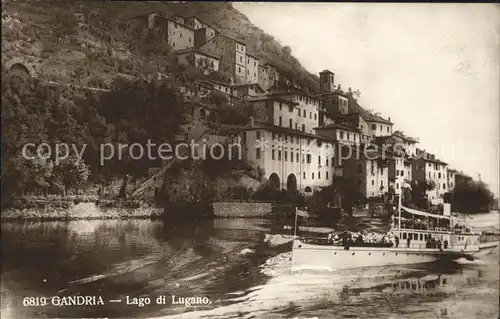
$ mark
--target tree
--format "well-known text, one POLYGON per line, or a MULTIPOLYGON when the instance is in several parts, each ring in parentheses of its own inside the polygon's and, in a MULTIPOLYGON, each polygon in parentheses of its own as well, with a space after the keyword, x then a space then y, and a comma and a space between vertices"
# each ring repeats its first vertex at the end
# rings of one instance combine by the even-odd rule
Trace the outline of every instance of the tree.
POLYGON ((86 183, 90 174, 90 170, 89 166, 84 163, 82 159, 78 159, 75 155, 71 155, 66 158, 61 160, 54 168, 54 172, 53 181, 58 184, 62 185, 64 188, 64 196, 69 189, 73 188, 77 190, 86 183))
POLYGON ((483 182, 474 180, 471 178, 462 178, 456 184, 453 193, 453 199, 452 203, 454 211, 465 213, 476 213, 490 211, 495 200, 494 195, 488 188, 488 186, 483 182))
POLYGON ((422 181, 415 180, 411 182, 411 198, 410 203, 421 209, 428 209, 429 203, 427 196, 427 192, 435 189, 436 185, 434 181, 430 180, 426 180, 422 181))

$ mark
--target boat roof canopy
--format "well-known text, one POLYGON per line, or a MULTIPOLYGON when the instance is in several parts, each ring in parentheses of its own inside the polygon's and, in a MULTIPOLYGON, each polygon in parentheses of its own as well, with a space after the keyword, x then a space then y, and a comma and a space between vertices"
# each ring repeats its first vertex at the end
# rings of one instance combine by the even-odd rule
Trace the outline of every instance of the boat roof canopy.
POLYGON ((451 216, 438 215, 420 211, 418 210, 408 208, 404 206, 401 206, 401 208, 411 214, 429 217, 433 218, 448 219, 456 219, 451 216))

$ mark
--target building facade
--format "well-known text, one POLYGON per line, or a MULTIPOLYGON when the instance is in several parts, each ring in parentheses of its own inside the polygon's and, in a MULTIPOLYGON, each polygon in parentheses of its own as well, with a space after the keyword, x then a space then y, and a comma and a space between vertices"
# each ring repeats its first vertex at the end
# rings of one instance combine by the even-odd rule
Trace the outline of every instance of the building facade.
POLYGON ((260 60, 258 57, 251 55, 247 53, 246 56, 246 71, 247 73, 246 78, 246 82, 249 83, 258 83, 259 81, 259 72, 260 60))
POLYGON ((194 66, 203 72, 205 75, 210 73, 212 71, 216 72, 219 71, 220 58, 214 55, 192 48, 188 49, 182 50, 176 52, 177 59, 180 64, 189 64, 194 66))
POLYGON ((234 78, 237 83, 241 84, 246 83, 246 45, 242 42, 218 34, 199 47, 205 52, 208 52, 213 55, 220 56, 221 58, 221 62, 220 67, 230 73, 234 78))

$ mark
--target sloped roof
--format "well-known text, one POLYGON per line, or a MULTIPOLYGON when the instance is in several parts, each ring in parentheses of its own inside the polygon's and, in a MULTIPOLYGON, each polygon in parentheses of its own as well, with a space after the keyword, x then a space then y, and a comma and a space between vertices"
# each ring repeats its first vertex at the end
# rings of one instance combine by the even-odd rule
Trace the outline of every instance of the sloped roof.
POLYGON ((371 113, 364 109, 355 99, 351 98, 349 100, 349 113, 356 113, 360 114, 362 118, 366 121, 371 122, 376 122, 381 123, 390 124, 394 124, 388 120, 383 118, 380 116, 371 113))
POLYGON ((360 132, 362 131, 358 128, 357 127, 340 124, 329 124, 329 125, 321 127, 317 127, 314 129, 329 129, 331 128, 348 130, 354 132, 360 132))
POLYGON ((394 131, 392 135, 400 138, 405 140, 413 142, 418 143, 418 140, 412 137, 406 136, 403 132, 399 131, 394 131))
POLYGON ((221 58, 221 57, 209 52, 208 52, 205 50, 194 48, 186 48, 188 49, 184 49, 177 51, 175 51, 175 54, 179 54, 188 53, 192 52, 207 56, 212 58, 220 60, 221 58))

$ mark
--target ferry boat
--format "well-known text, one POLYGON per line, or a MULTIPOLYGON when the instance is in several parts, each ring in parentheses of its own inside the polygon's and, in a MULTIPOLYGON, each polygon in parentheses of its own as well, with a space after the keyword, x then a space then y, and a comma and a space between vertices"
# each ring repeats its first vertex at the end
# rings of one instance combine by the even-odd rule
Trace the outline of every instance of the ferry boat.
MULTIPOLYGON (((449 204, 445 204, 445 213, 441 215, 432 214, 402 206, 399 200, 398 209, 398 216, 393 216, 390 233, 393 237, 398 236, 399 244, 385 242, 367 245, 363 243, 358 243, 346 241, 343 245, 335 245, 330 241, 323 239, 321 243, 310 239, 298 237, 295 233, 292 248, 292 270, 307 269, 337 270, 342 269, 395 265, 416 264, 431 262, 439 260, 450 261, 465 258, 469 260, 479 257, 481 253, 489 253, 499 246, 498 240, 484 243, 480 242, 480 234, 472 232, 462 219, 451 215, 449 211, 449 204)), ((295 225, 297 229, 297 216, 295 225)))

